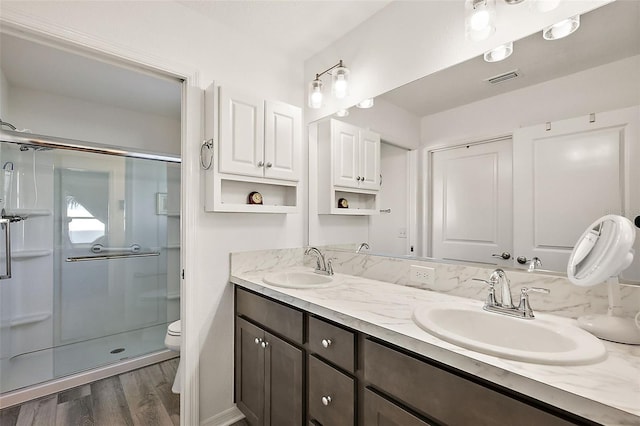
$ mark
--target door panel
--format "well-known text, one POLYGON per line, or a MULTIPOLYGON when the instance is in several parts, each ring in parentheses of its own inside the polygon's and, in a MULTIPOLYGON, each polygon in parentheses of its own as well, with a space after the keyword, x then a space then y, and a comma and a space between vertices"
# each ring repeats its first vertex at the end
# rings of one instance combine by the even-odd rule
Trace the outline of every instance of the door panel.
POLYGON ((220 157, 219 168, 220 172, 256 176, 263 176, 263 167, 258 165, 264 158, 264 104, 263 100, 228 87, 220 87, 220 134, 219 153, 220 157))
POLYGON ((266 392, 266 425, 277 426, 296 426, 303 423, 303 354, 301 350, 270 334, 265 332, 265 339, 268 343, 265 362, 265 381, 268 385, 266 392))
POLYGON ((360 187, 364 189, 373 189, 375 190, 380 188, 379 176, 380 174, 380 137, 378 134, 365 130, 361 130, 360 133, 360 168, 359 166, 361 180, 360 187))
MULTIPOLYGON (((514 134, 514 254, 529 257, 538 256, 544 269, 565 271, 569 256, 578 238, 593 221, 606 214, 621 214, 632 220, 640 211, 640 178, 637 165, 640 161, 639 149, 636 145, 640 110, 636 107, 598 114, 594 123, 585 116, 552 123, 551 131, 542 125, 519 129, 514 134)), ((640 280, 640 262, 636 261, 622 276, 629 279, 640 280)), ((636 238, 635 249, 639 250, 640 246, 636 238)))
POLYGON ((265 152, 264 157, 265 165, 265 177, 298 181, 300 176, 299 163, 301 136, 301 110, 296 107, 282 103, 268 101, 266 105, 265 142, 265 152))
POLYGON ((355 179, 358 175, 358 149, 359 128, 345 123, 333 120, 332 123, 332 138, 334 153, 334 185, 347 187, 358 188, 358 180, 355 179))
POLYGON ((246 417, 247 422, 252 426, 262 425, 264 421, 265 398, 264 351, 260 344, 264 338, 264 331, 240 318, 236 318, 235 370, 236 378, 236 403, 246 417))
POLYGON ((432 158, 433 181, 432 196, 432 214, 433 220, 432 247, 433 257, 487 263, 507 264, 511 262, 492 257, 494 253, 511 252, 512 235, 511 154, 511 138, 475 145, 435 152, 432 158))

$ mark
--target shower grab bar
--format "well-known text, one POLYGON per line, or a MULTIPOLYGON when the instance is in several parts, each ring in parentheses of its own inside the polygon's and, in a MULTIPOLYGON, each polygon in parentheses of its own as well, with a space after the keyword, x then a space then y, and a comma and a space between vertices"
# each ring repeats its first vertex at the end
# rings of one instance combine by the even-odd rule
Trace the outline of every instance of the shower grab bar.
POLYGON ((0 226, 4 232, 5 236, 5 248, 6 252, 5 259, 6 270, 6 274, 0 275, 0 279, 11 279, 11 265, 12 261, 11 256, 11 248, 10 227, 11 219, 2 217, 0 220, 0 226))
POLYGON ((133 244, 128 247, 106 247, 101 244, 94 244, 90 250, 94 253, 107 253, 111 252, 128 253, 141 253, 141 246, 138 244, 133 244))
POLYGON ((161 252, 144 252, 142 253, 126 254, 126 253, 106 255, 90 256, 84 256, 70 257, 66 258, 66 262, 76 262, 87 261, 100 260, 121 259, 125 258, 146 257, 159 256, 161 252))

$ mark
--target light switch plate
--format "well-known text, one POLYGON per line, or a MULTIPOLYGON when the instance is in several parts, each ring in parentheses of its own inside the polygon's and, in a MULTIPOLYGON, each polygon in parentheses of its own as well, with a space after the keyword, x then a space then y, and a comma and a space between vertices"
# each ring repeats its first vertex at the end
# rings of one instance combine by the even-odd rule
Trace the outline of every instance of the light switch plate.
POLYGON ((410 268, 410 275, 409 280, 413 283, 423 284, 431 286, 435 283, 435 269, 430 267, 411 265, 410 268))

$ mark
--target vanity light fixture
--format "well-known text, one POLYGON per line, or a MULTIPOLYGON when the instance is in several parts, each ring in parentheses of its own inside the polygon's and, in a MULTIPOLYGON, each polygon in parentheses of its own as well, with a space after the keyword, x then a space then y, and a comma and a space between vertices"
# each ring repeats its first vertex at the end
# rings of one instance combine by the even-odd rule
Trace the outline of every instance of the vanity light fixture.
POLYGON ((313 109, 317 109, 322 106, 323 94, 322 92, 323 84, 319 78, 328 73, 332 76, 332 93, 336 98, 341 99, 347 96, 349 91, 349 79, 350 71, 343 63, 341 59, 337 64, 320 73, 316 74, 315 79, 309 84, 308 102, 308 106, 313 109))
POLYGON ((374 99, 372 98, 367 98, 356 104, 357 107, 362 109, 366 109, 370 108, 374 106, 374 99))
POLYGON ((488 38, 495 30, 495 18, 496 14, 495 7, 495 0, 465 0, 465 34, 468 40, 479 41, 488 38))
POLYGON ((349 115, 349 110, 347 109, 341 109, 337 111, 336 110, 335 116, 340 117, 345 117, 349 115))
POLYGON ((484 53, 484 60, 487 62, 498 62, 503 60, 507 58, 512 54, 513 50, 513 42, 509 42, 498 46, 484 53))
POLYGON ((543 38, 546 40, 557 40, 565 37, 573 33, 579 28, 580 24, 580 14, 572 17, 565 19, 557 23, 543 29, 543 38))

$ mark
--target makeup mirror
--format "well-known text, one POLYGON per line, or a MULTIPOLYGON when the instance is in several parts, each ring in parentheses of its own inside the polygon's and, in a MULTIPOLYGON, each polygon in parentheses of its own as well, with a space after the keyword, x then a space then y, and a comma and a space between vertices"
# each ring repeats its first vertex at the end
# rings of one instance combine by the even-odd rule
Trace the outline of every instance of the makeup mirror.
POLYGON ((633 318, 624 318, 622 314, 618 277, 622 272, 631 265, 634 255, 633 245, 635 240, 635 228, 631 221, 624 217, 616 215, 606 215, 597 220, 589 226, 578 240, 571 254, 567 267, 567 276, 572 283, 579 286, 588 287, 597 285, 606 281, 609 288, 609 307, 606 315, 590 315, 577 318, 580 327, 603 339, 620 343, 635 344, 640 344, 640 330, 635 326, 633 318))

